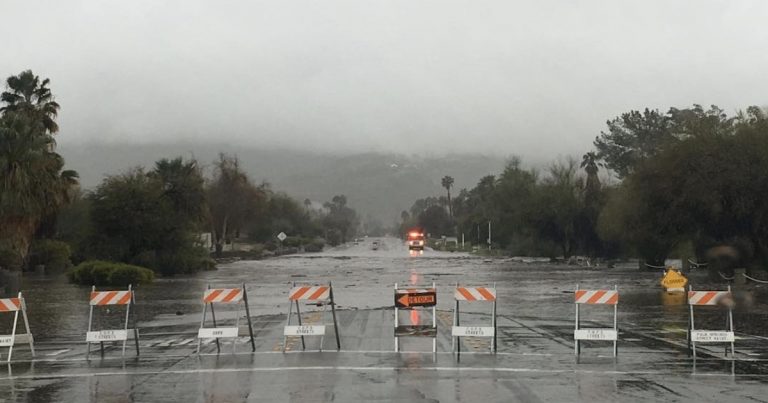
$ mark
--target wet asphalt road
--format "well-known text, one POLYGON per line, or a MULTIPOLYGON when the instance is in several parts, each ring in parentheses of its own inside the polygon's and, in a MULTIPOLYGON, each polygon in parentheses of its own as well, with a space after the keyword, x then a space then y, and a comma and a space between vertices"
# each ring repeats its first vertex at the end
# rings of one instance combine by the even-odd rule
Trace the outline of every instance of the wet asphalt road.
MULTIPOLYGON (((387 238, 379 250, 371 250, 371 239, 359 245, 348 245, 319 254, 291 256, 254 262, 240 262, 191 278, 163 279, 137 290, 137 314, 141 336, 141 356, 120 357, 120 346, 108 346, 102 359, 97 349, 86 360, 84 338, 88 317, 87 288, 72 286, 56 277, 26 277, 24 287, 32 329, 36 337, 37 357, 34 361, 24 345, 14 350, 14 363, 0 367, 0 401, 209 401, 213 402, 396 401, 420 402, 481 401, 768 401, 768 289, 755 284, 735 288, 736 360, 724 359, 722 345, 704 345, 696 362, 687 356, 685 338, 688 311, 684 298, 659 291, 657 273, 638 273, 633 264, 611 269, 593 269, 506 259, 486 259, 465 255, 428 251, 420 256, 411 256, 399 240, 387 238), (288 309, 288 292, 292 282, 322 283, 333 281, 341 339, 341 351, 337 353, 332 330, 324 339, 321 353, 319 338, 306 338, 307 351, 302 352, 299 338, 289 338, 284 354, 282 331, 288 309), (201 355, 195 353, 202 306, 200 299, 207 284, 217 287, 234 286, 247 283, 257 353, 250 353, 250 340, 246 337, 221 342, 221 354, 211 340, 203 342, 201 355), (469 285, 498 285, 498 354, 490 355, 488 339, 463 339, 460 363, 451 351, 452 289, 456 282, 469 285), (585 289, 619 286, 619 358, 612 358, 610 343, 585 343, 580 360, 575 359, 573 348, 573 290, 577 282, 585 289), (431 339, 402 339, 400 353, 393 352, 393 285, 430 285, 433 281, 438 286, 437 355, 431 354, 431 339)), ((462 324, 485 325, 490 321, 488 304, 462 304, 462 324)), ((612 309, 592 305, 583 309, 584 326, 607 327, 612 323, 612 309)), ((97 311, 95 328, 119 328, 124 310, 97 311)), ((720 311, 703 311, 696 318, 699 328, 721 329, 725 320, 720 311)), ((319 307, 302 305, 305 323, 330 323, 330 314, 319 307)), ((432 321, 431 312, 402 312, 401 323, 432 321)), ((708 284, 704 274, 692 275, 694 288, 723 288, 724 284, 708 284)), ((235 311, 217 307, 217 319, 225 325, 234 321, 235 311)), ((4 316, 0 326, 8 326, 4 316)))

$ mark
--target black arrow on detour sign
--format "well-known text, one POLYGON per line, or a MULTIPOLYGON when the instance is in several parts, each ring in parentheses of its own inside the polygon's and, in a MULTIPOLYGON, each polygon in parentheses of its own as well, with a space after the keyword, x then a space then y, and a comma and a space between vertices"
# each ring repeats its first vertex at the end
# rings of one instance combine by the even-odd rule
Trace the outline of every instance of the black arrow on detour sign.
POLYGON ((427 292, 422 292, 395 294, 395 306, 399 308, 407 308, 419 306, 424 307, 432 306, 436 305, 436 292, 432 291, 427 292))

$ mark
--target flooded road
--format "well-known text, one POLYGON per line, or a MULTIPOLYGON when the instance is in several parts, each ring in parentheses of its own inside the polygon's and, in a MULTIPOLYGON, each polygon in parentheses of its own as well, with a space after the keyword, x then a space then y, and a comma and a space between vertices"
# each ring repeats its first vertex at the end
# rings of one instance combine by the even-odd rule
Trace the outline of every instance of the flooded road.
MULTIPOLYGON (((38 357, 33 361, 27 348, 20 346, 14 352, 14 363, 0 369, 0 401, 412 401, 575 401, 650 400, 691 401, 765 401, 768 388, 768 287, 752 284, 735 288, 736 360, 723 359, 723 345, 703 345, 695 362, 688 356, 686 346, 688 311, 684 296, 660 292, 657 273, 636 271, 637 264, 602 269, 522 261, 518 259, 485 259, 464 254, 428 251, 412 257, 400 240, 385 237, 377 251, 371 248, 373 238, 356 245, 350 244, 321 253, 233 263, 195 277, 162 279, 136 290, 141 352, 140 358, 130 355, 122 360, 119 347, 108 347, 103 359, 96 351, 86 361, 84 337, 88 319, 88 288, 69 285, 60 277, 29 276, 23 281, 31 326, 37 342, 38 357), (221 341, 221 355, 212 340, 204 341, 201 355, 195 354, 202 310, 201 297, 206 287, 234 287, 246 283, 257 351, 251 354, 247 330, 241 331, 234 354, 231 340, 221 341), (301 351, 300 338, 291 338, 283 346, 283 328, 289 308, 288 293, 292 284, 332 284, 338 311, 341 351, 336 353, 333 331, 329 329, 320 353, 320 338, 306 338, 306 352, 301 351), (498 354, 489 355, 489 339, 466 338, 461 341, 462 353, 460 363, 452 352, 450 329, 453 319, 453 287, 457 285, 496 286, 498 299, 498 354), (583 289, 619 288, 619 357, 613 359, 611 342, 585 342, 578 362, 573 349, 574 291, 577 284, 583 289), (393 284, 403 287, 437 285, 437 355, 431 354, 431 338, 402 338, 400 354, 394 352, 393 284)), ((583 326, 607 327, 613 324, 613 310, 606 306, 582 307, 583 326)), ((463 303, 462 323, 488 327, 490 320, 488 303, 463 303)), ((715 330, 725 329, 723 311, 702 309, 696 316, 697 327, 715 330)), ((124 313, 120 308, 95 315, 95 328, 120 328, 124 313)), ((330 323, 330 316, 319 307, 301 305, 306 323, 330 323)), ((402 311, 401 324, 432 323, 431 311, 402 311)), ((709 284, 704 272, 691 277, 695 289, 722 289, 725 284, 709 284)), ((235 311, 216 307, 219 324, 233 323, 235 311)))

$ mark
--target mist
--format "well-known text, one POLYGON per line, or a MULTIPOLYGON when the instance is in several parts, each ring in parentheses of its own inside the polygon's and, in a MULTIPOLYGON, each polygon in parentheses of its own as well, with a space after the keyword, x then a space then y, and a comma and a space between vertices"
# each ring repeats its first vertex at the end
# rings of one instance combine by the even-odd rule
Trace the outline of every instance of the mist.
POLYGON ((6 77, 27 69, 52 80, 51 87, 61 106, 59 142, 69 144, 198 142, 242 146, 340 152, 454 153, 474 152, 498 155, 515 154, 534 159, 584 153, 604 127, 606 120, 631 109, 716 104, 730 114, 751 104, 765 105, 768 82, 765 78, 768 3, 757 1, 645 1, 641 2, 547 1, 526 4, 504 1, 470 2, 422 1, 330 1, 250 2, 154 1, 2 2, 0 72, 6 77))

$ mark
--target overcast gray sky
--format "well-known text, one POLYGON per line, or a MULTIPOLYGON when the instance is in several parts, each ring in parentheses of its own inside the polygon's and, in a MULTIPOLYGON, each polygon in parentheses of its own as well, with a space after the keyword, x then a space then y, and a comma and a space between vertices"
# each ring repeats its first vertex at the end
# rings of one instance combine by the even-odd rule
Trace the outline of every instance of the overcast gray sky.
POLYGON ((59 142, 208 140, 258 146, 291 146, 321 150, 382 150, 412 153, 458 151, 530 155, 579 154, 587 150, 608 119, 630 109, 717 104, 730 113, 752 104, 765 105, 768 92, 768 1, 466 1, 376 0, 268 1, 103 1, 0 1, 0 73, 4 78, 28 68, 50 79, 61 108, 59 142))

